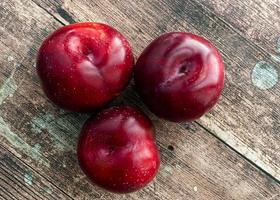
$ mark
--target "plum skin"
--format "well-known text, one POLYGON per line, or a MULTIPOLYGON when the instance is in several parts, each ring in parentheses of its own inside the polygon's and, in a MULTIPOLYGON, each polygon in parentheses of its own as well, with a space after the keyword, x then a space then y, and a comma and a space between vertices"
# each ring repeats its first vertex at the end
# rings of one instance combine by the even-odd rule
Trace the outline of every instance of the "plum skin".
POLYGON ((109 191, 117 193, 127 193, 135 191, 147 185, 157 174, 160 164, 160 158, 154 136, 154 128, 149 118, 135 108, 128 106, 118 106, 106 110, 89 119, 83 126, 80 136, 77 151, 79 163, 82 169, 93 183, 109 191))
POLYGON ((207 40, 199 36, 190 33, 180 32, 173 32, 162 35, 153 41, 142 53, 138 59, 134 71, 134 77, 137 90, 143 101, 152 112, 159 117, 170 121, 177 122, 192 121, 199 118, 213 107, 217 102, 224 86, 224 66, 222 57, 216 48, 207 40))
POLYGON ((85 22, 68 25, 60 28, 50 35, 42 44, 39 50, 36 63, 37 71, 41 84, 46 95, 53 103, 66 110, 78 112, 91 112, 102 107, 117 96, 126 87, 132 76, 132 69, 134 62, 133 54, 130 45, 124 36, 115 29, 105 24, 90 22, 85 22))

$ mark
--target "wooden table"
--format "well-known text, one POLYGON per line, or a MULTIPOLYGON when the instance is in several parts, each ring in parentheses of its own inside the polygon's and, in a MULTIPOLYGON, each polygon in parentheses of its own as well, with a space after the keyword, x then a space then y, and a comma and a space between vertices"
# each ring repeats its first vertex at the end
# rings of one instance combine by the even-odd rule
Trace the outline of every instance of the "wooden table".
POLYGON ((104 199, 127 200, 134 199, 189 200, 193 199, 208 200, 220 199, 225 200, 280 200, 280 86, 278 82, 280 76, 280 0, 161 0, 133 0, 129 1, 113 0, 0 0, 0 130, 0 199, 104 199), (161 120, 152 115, 142 103, 135 92, 133 83, 114 104, 125 103, 139 106, 150 116, 157 130, 156 136, 162 159, 160 170, 156 180, 140 191, 125 195, 117 195, 106 192, 90 184, 78 166, 75 147, 80 128, 88 115, 66 112, 51 104, 42 92, 35 69, 35 59, 38 48, 45 37, 57 28, 67 24, 81 21, 95 21, 110 24, 126 35, 134 48, 136 58, 151 40, 163 33, 173 31, 189 31, 204 36, 213 42, 220 50, 225 61, 226 71, 226 83, 222 98, 217 106, 209 113, 195 122, 176 124, 161 120))

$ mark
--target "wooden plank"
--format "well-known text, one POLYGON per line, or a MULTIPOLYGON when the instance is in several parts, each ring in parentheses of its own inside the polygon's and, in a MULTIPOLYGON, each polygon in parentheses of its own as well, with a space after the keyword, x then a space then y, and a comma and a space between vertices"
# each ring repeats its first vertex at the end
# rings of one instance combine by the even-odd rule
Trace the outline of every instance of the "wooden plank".
MULTIPOLYGON (((160 147, 162 159, 162 163, 161 170, 155 182, 148 187, 141 191, 130 195, 117 196, 100 191, 100 196, 92 195, 92 190, 96 191, 100 190, 90 185, 88 181, 77 168, 77 163, 74 157, 68 161, 69 152, 55 146, 56 144, 49 144, 54 150, 53 154, 49 155, 49 150, 41 150, 42 156, 50 162, 50 167, 38 165, 37 160, 33 160, 29 161, 29 155, 25 155, 20 148, 13 146, 14 142, 9 142, 3 141, 5 146, 24 155, 21 159, 28 162, 47 177, 52 177, 51 180, 61 188, 68 192, 75 199, 89 199, 93 196, 96 197, 104 197, 104 199, 163 199, 203 199, 207 198, 214 199, 261 199, 277 197, 280 185, 266 176, 241 157, 236 154, 215 138, 210 135, 194 123, 187 126, 188 131, 181 127, 175 124, 166 123, 155 118, 152 118, 157 130, 158 143, 160 147), (61 163, 65 163, 65 167, 61 167, 61 163), (76 169, 73 172, 72 168, 76 169), (77 176, 80 177, 77 181, 77 176), (54 178, 59 176, 59 179, 54 178)), ((66 127, 58 123, 53 124, 51 128, 61 129, 64 133, 68 133, 67 127, 76 116, 75 114, 68 114, 65 121, 66 127)), ((64 139, 61 147, 67 148, 69 144, 76 140, 76 138, 64 139)), ((131 91, 130 103, 134 103, 139 101, 131 91)), ((58 114, 54 120, 58 121, 64 118, 65 114, 58 114)), ((17 136, 23 135, 16 129, 17 136)), ((11 108, 11 102, 7 102, 6 105, 11 108)), ((44 146, 45 142, 38 142, 39 145, 44 146)), ((26 112, 24 107, 19 113, 26 112)), ((31 139, 26 136, 22 136, 26 140, 31 139)), ((20 103, 12 99, 13 103, 20 103)), ((56 134, 61 134, 58 130, 56 134)), ((75 151, 74 147, 70 151, 75 151)))
POLYGON ((4 199, 31 199, 29 200, 36 199, 72 199, 57 188, 31 168, 17 158, 6 149, 1 146, 0 147, 0 197, 4 197, 4 199))
MULTIPOLYGON (((273 176, 279 181, 280 179, 280 140, 279 135, 280 109, 280 102, 278 99, 280 88, 278 82, 279 73, 277 68, 278 62, 264 48, 247 39, 233 28, 197 2, 192 0, 182 1, 174 1, 168 0, 157 2, 151 0, 138 2, 132 1, 128 2, 114 1, 95 1, 94 3, 87 1, 67 1, 63 3, 49 1, 33 0, 43 8, 48 7, 47 11, 57 18, 67 23, 67 19, 79 21, 99 21, 111 24, 119 28, 130 39, 137 56, 146 45, 150 41, 161 33, 171 31, 189 31, 200 34, 211 40, 221 51, 224 57, 226 66, 226 84, 223 96, 218 106, 208 114, 200 119, 198 123, 203 126, 258 166, 273 176), (63 14, 57 11, 64 10, 63 14), (270 80, 265 80, 267 76, 270 80)), ((251 1, 252 7, 257 6, 251 1)), ((255 20, 249 20, 253 24, 255 20)))
MULTIPOLYGON (((263 173, 195 123, 176 125, 159 120, 149 113, 157 129, 157 141, 160 147, 162 158, 162 164, 160 172, 156 180, 146 188, 136 193, 125 195, 116 195, 108 193, 90 184, 78 167, 75 149, 79 128, 87 116, 73 113, 66 113, 51 105, 42 93, 33 65, 36 52, 43 38, 50 32, 61 25, 42 9, 30 1, 10 0, 5 0, 0 3, 0 21, 3 25, 0 31, 1 36, 0 47, 1 51, 0 60, 1 71, 0 75, 1 91, 0 100, 1 124, 1 144, 11 152, 45 177, 50 177, 50 182, 58 187, 75 199, 90 199, 94 198, 107 199, 246 199, 274 199, 278 197, 280 186, 277 182, 263 173), (10 23, 12 20, 15 24, 10 23)), ((131 86, 120 101, 125 103, 136 104, 146 111, 131 86)), ((125 15, 122 19, 131 23, 131 28, 127 27, 124 32, 135 31, 135 28, 125 15)), ((119 17, 114 13, 120 11, 114 9, 111 16, 119 17)), ((88 6, 85 2, 81 2, 83 9, 88 6)), ((92 11, 82 10, 91 14, 92 11)), ((110 2, 104 2, 110 7, 110 2)), ((140 52, 140 46, 135 51, 140 52)), ((151 37, 143 34, 147 39, 151 37)))
POLYGON ((234 27, 239 31, 245 36, 259 45, 268 50, 272 53, 280 53, 280 46, 277 46, 277 41, 280 41, 280 0, 271 0, 267 1, 257 0, 249 0, 245 1, 239 0, 234 1, 226 0, 195 0, 202 4, 209 9, 211 9, 218 16, 234 27))

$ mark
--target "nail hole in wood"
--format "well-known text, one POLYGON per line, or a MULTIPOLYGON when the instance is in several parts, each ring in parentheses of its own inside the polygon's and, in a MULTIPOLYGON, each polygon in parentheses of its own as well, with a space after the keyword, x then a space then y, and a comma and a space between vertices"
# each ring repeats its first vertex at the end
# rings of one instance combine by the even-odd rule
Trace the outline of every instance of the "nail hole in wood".
POLYGON ((168 149, 171 151, 175 150, 173 149, 175 148, 171 145, 168 145, 168 149))

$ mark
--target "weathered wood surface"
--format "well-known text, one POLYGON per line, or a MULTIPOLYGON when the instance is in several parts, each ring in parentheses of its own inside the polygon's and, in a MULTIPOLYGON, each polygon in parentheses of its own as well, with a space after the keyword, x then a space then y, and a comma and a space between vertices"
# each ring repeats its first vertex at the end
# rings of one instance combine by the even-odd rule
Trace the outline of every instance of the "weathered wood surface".
MULTIPOLYGON (((0 68, 0 116, 1 166, 6 166, 6 178, 0 178, 0 197, 20 199, 19 196, 51 199, 59 196, 60 199, 190 199, 263 199, 277 200, 280 196, 279 172, 280 164, 279 149, 280 145, 279 130, 280 115, 279 84, 268 90, 260 90, 251 83, 251 72, 256 63, 263 59, 277 67, 277 62, 271 58, 270 53, 264 42, 256 43, 244 30, 244 35, 236 32, 228 19, 222 20, 212 13, 215 9, 206 8, 196 1, 141 1, 96 1, 74 0, 70 1, 12 0, 1 0, 0 5, 0 68), (37 49, 44 38, 59 26, 77 21, 101 21, 115 26, 128 37, 134 47, 136 58, 150 40, 163 32, 185 30, 201 34, 212 40, 222 52, 226 65, 226 87, 219 105, 210 113, 197 122, 177 125, 165 122, 156 118, 147 111, 135 93, 132 84, 117 102, 137 105, 144 109, 152 119, 157 129, 157 141, 160 148, 162 159, 161 169, 156 180, 143 190, 129 195, 113 195, 91 185, 78 167, 75 148, 80 126, 88 116, 65 112, 52 105, 43 94, 36 75, 34 66, 37 49), (22 171, 29 171, 28 177, 37 177, 28 185, 22 186, 22 180, 29 184, 29 178, 23 178, 22 171), (51 190, 46 194, 40 190, 46 186, 51 190), (11 162, 5 158, 11 158, 11 162)), ((244 9, 250 9, 251 5, 246 5, 244 9)), ((208 1, 214 5, 218 2, 208 1)), ((258 4, 259 0, 250 4, 258 4)))
MULTIPOLYGON (((87 1, 67 1, 63 3, 55 3, 51 1, 33 0, 39 5, 61 21, 65 23, 76 21, 101 21, 114 25, 127 35, 135 48, 136 55, 138 55, 151 40, 164 32, 171 31, 191 31, 202 35, 210 39, 221 51, 224 57, 226 66, 226 85, 222 99, 217 107, 210 113, 197 122, 227 143, 248 159, 273 176, 279 181, 280 179, 280 139, 279 135, 280 123, 280 102, 279 97, 280 89, 278 81, 279 77, 280 56, 275 55, 272 57, 270 52, 260 45, 255 43, 241 34, 227 22, 219 18, 214 14, 199 3, 193 0, 183 1, 172 1, 166 0, 160 3, 151 0, 138 2, 134 1, 124 3, 120 1, 103 1, 105 4, 91 3, 87 1)), ((280 36, 279 22, 280 16, 271 9, 265 9, 274 17, 267 17, 275 23, 274 38, 277 31, 280 36)), ((263 5, 262 1, 256 1, 240 9, 250 10, 259 4, 263 5)), ((248 20, 252 23, 255 21, 255 15, 247 16, 248 20)))
POLYGON ((262 1, 258 0, 245 0, 247 1, 239 0, 232 1, 230 0, 196 0, 203 4, 207 8, 215 12, 216 15, 220 17, 234 27, 238 31, 246 37, 252 41, 258 44, 265 49, 266 49, 271 53, 280 53, 280 46, 277 46, 277 42, 279 41, 280 33, 280 0, 266 0, 262 1))
POLYGON ((34 170, 17 158, 6 149, 0 146, 0 157, 1 161, 0 166, 0 195, 5 199, 27 199, 31 200, 36 199, 65 199, 70 198, 69 196, 53 185, 46 179, 39 174, 34 170))

